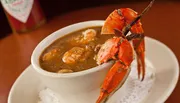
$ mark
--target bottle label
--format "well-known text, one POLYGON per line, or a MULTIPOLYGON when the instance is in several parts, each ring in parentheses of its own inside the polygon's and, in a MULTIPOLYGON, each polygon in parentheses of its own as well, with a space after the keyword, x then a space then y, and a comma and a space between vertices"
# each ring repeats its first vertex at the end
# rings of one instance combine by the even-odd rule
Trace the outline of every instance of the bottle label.
POLYGON ((30 15, 34 0, 0 0, 4 8, 8 14, 9 14, 16 19, 24 23, 26 23, 27 20, 29 16, 30 15))

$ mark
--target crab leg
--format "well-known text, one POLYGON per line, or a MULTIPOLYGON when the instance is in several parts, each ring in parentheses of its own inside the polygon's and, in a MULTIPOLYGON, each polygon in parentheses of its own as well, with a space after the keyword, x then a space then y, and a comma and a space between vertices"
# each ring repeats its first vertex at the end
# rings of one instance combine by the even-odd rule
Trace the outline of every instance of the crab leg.
POLYGON ((131 63, 133 60, 133 49, 131 45, 128 40, 125 39, 121 37, 117 38, 113 38, 106 41, 104 45, 103 45, 98 53, 99 59, 97 60, 103 61, 101 60, 107 61, 107 58, 103 58, 108 56, 108 57, 108 61, 110 59, 109 57, 110 55, 113 60, 113 56, 116 55, 117 55, 117 59, 115 63, 106 76, 106 77, 103 83, 100 93, 100 95, 96 103, 103 103, 108 99, 109 95, 113 94, 113 93, 121 87, 123 83, 126 79, 128 74, 129 74, 129 67, 131 63), (113 49, 115 45, 117 45, 119 46, 115 48, 117 49, 113 49), (111 43, 115 44, 114 45, 113 47, 111 43), (115 50, 115 52, 112 51, 115 50), (107 56, 103 56, 106 55, 108 55, 107 56), (118 39, 118 43, 117 41, 118 39), (104 49, 105 48, 107 49, 104 49), (109 52, 110 51, 112 52, 109 52))
POLYGON ((145 56, 145 52, 144 54, 145 50, 145 44, 144 35, 140 34, 131 34, 126 37, 127 39, 127 40, 131 41, 130 40, 134 41, 133 42, 133 46, 137 56, 137 66, 138 74, 138 78, 140 78, 140 73, 142 73, 142 79, 140 80, 144 80, 145 72, 145 61, 144 60, 145 56))
POLYGON ((97 99, 96 103, 105 103, 107 100, 109 95, 112 94, 121 87, 125 80, 126 80, 127 76, 126 76, 128 73, 128 67, 121 63, 122 62, 117 61, 110 70, 106 76, 106 77, 103 84, 101 88, 101 90, 98 100, 97 99))
POLYGON ((137 62, 138 72, 138 76, 140 79, 140 73, 142 73, 142 79, 141 79, 143 82, 145 75, 145 43, 144 38, 136 38, 138 39, 134 39, 133 42, 134 49, 136 53, 137 57, 137 62))

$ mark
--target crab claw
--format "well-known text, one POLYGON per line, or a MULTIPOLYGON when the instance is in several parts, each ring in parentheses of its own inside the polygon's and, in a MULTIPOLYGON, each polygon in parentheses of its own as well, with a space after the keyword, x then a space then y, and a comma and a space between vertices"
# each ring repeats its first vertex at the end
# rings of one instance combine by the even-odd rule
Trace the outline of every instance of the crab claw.
POLYGON ((119 10, 114 10, 107 18, 105 21, 103 28, 102 26, 101 34, 114 34, 114 29, 122 30, 122 29, 125 25, 125 21, 124 17, 119 14, 122 14, 117 11, 119 10))
POLYGON ((126 79, 129 73, 130 69, 128 69, 128 66, 126 66, 120 62, 118 61, 117 61, 110 70, 107 75, 101 88, 101 91, 99 97, 96 102, 97 103, 105 103, 106 100, 107 102, 109 95, 112 95, 114 93, 122 86, 126 79))
POLYGON ((130 65, 133 60, 133 49, 129 41, 121 37, 117 38, 114 38, 107 40, 103 46, 105 47, 101 47, 100 52, 99 50, 98 56, 101 56, 99 57, 98 57, 101 62, 102 60, 102 63, 110 59, 113 59, 114 56, 117 56, 116 61, 112 68, 109 70, 108 74, 107 74, 102 86, 100 93, 100 95, 96 103, 103 103, 107 100, 109 96, 116 92, 122 85, 126 79, 129 73, 130 69, 129 70, 130 65), (114 41, 116 42, 113 42, 114 41), (105 48, 107 49, 104 49, 105 48))

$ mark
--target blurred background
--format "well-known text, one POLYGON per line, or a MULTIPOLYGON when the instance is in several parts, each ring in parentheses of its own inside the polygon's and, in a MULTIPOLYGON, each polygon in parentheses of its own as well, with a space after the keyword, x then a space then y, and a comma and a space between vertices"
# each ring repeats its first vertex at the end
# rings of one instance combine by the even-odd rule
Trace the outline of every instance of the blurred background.
MULTIPOLYGON (((49 20, 54 17, 59 15, 63 15, 65 13, 81 9, 85 8, 96 7, 106 5, 114 4, 127 3, 142 2, 147 1, 151 1, 149 0, 39 0, 41 7, 43 10, 47 19, 48 20, 49 20)), ((7 20, 7 19, 5 15, 1 4, 0 7, 0 25, 2 29, 0 31, 0 38, 2 38, 6 36, 12 32, 7 20)), ((160 2, 175 1, 179 1, 177 0, 156 0, 157 3, 157 1, 160 2)))

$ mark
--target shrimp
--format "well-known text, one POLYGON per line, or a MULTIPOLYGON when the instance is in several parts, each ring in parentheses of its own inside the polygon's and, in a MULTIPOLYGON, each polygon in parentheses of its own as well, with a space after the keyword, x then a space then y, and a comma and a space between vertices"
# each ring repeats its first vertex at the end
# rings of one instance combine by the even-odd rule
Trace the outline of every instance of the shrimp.
POLYGON ((71 42, 71 45, 76 46, 83 44, 87 44, 91 42, 92 41, 96 40, 97 33, 96 30, 92 29, 88 29, 84 31, 83 31, 81 35, 73 36, 69 41, 70 44, 71 42))
POLYGON ((59 51, 60 53, 60 49, 56 48, 51 50, 50 51, 43 55, 42 60, 45 61, 50 61, 54 59, 55 58, 59 57, 60 56, 59 51))
POLYGON ((87 43, 91 41, 94 41, 96 38, 97 32, 93 29, 89 29, 85 30, 83 33, 82 31, 83 37, 82 42, 87 43))
POLYGON ((67 64, 74 64, 78 62, 81 62, 86 60, 90 54, 90 51, 88 49, 80 47, 73 47, 73 48, 67 51, 63 56, 62 61, 67 64))

